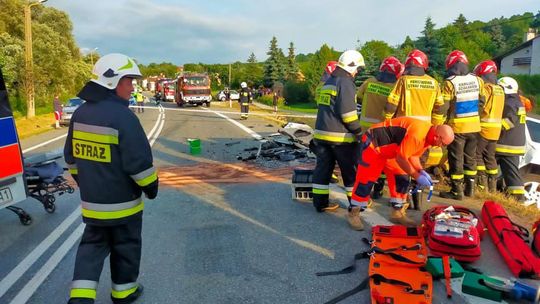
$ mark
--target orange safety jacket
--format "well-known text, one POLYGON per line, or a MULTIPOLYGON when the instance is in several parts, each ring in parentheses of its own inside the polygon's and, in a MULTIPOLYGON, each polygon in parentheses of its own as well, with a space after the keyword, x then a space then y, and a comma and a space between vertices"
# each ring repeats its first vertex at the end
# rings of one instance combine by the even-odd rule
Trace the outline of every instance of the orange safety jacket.
POLYGON ((486 96, 485 104, 480 113, 480 122, 481 128, 480 135, 487 140, 498 140, 500 135, 502 124, 502 116, 504 105, 505 97, 503 88, 497 84, 485 83, 484 87, 486 96))
POLYGON ((416 118, 425 121, 430 121, 436 125, 444 123, 444 104, 437 80, 426 74, 421 76, 409 75, 404 75, 399 78, 389 96, 385 108, 385 117, 388 119, 394 117, 400 117, 404 116, 416 118))
POLYGON ((384 121, 385 118, 384 113, 384 109, 389 95, 395 83, 387 83, 379 81, 374 77, 371 77, 363 82, 357 92, 357 103, 361 104, 362 108, 360 120, 360 124, 363 130, 366 130, 374 124, 384 121))

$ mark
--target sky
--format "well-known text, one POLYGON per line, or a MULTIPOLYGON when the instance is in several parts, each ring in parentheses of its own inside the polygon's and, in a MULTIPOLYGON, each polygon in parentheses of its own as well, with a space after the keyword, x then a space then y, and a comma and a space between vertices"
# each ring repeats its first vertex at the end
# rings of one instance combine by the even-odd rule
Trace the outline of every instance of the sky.
POLYGON ((301 0, 274 0, 270 1, 250 0, 189 0, 96 0, 88 1, 66 0, 50 0, 43 5, 56 8, 67 13, 73 23, 73 33, 79 46, 84 51, 95 49, 102 55, 116 52, 128 55, 145 64, 153 62, 171 62, 177 65, 200 62, 210 64, 214 63, 245 62, 253 51, 258 61, 264 61, 273 35, 277 38, 278 44, 286 53, 290 42, 294 43, 297 53, 314 53, 325 43, 339 51, 355 48, 361 43, 371 40, 383 40, 393 46, 402 43, 408 34, 413 39, 421 35, 426 19, 429 15, 438 28, 451 23, 461 13, 470 21, 476 20, 487 21, 501 16, 508 17, 526 12, 537 13, 540 9, 540 2, 536 0, 373 0, 343 0, 339 1, 301 0))

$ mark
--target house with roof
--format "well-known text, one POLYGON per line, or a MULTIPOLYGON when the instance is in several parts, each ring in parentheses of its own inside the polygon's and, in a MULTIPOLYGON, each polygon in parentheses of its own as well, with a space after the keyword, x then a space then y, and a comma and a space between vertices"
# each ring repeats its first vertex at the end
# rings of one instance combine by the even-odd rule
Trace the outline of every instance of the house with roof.
POLYGON ((499 67, 500 73, 508 75, 511 74, 516 74, 535 75, 540 74, 540 37, 535 30, 530 29, 525 35, 525 42, 518 46, 502 54, 495 57, 494 60, 499 67))

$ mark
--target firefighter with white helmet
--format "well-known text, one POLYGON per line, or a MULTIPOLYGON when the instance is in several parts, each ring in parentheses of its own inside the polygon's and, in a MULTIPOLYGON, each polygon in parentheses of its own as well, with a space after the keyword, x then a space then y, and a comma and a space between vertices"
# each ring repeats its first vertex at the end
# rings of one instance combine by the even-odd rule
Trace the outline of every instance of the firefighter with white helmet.
POLYGON ((526 113, 524 105, 522 104, 518 94, 518 84, 516 80, 510 77, 504 77, 498 80, 498 84, 503 87, 505 95, 505 99, 502 117, 502 130, 495 149, 496 153, 497 161, 500 166, 506 187, 506 192, 522 203, 525 199, 524 195, 525 191, 523 181, 519 171, 519 157, 525 154, 526 143, 525 140, 525 131, 526 113))
POLYGON ((251 91, 248 87, 246 82, 241 82, 240 86, 241 86, 239 101, 241 109, 241 112, 240 119, 247 119, 249 114, 249 104, 252 103, 252 95, 251 91))
MULTIPOLYGON (((357 155, 359 151, 358 144, 361 133, 361 129, 356 108, 356 87, 354 83, 354 78, 360 68, 365 66, 364 60, 361 54, 355 50, 348 50, 341 54, 336 68, 324 84, 317 97, 318 110, 314 134, 314 145, 313 149, 317 157, 317 161, 313 176, 313 204, 318 212, 335 210, 338 206, 329 204, 329 186, 336 161, 340 167, 349 202, 351 197, 355 179, 357 155)), ((356 206, 350 205, 348 219, 352 228, 356 230, 363 230, 363 225, 360 218, 360 210, 362 206, 356 206)))
POLYGON ((142 76, 136 63, 130 58, 122 54, 110 54, 100 58, 96 63, 93 70, 94 78, 88 82, 77 95, 87 102, 80 106, 72 116, 64 149, 64 156, 70 172, 80 188, 83 221, 87 223, 77 251, 69 304, 94 303, 98 283, 104 261, 109 254, 112 284, 111 298, 114 304, 131 303, 142 294, 142 286, 137 282, 141 255, 141 236, 143 207, 142 192, 149 199, 154 199, 158 191, 158 179, 153 163, 151 148, 139 120, 128 107, 128 101, 133 90, 132 80, 142 76))

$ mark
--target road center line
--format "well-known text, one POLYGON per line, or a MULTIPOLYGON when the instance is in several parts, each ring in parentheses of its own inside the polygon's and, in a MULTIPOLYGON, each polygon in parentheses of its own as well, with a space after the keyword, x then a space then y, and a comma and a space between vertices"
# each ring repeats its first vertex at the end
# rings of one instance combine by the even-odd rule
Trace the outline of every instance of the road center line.
POLYGON ((262 136, 254 131, 245 126, 239 122, 234 120, 219 112, 208 109, 205 111, 208 111, 225 119, 231 123, 235 125, 250 135, 257 140, 262 140, 262 136))
POLYGON ((52 139, 36 145, 28 148, 22 151, 23 154, 31 151, 41 147, 58 140, 62 138, 67 137, 67 133, 60 136, 56 137, 52 139))

